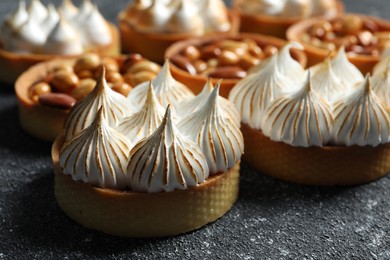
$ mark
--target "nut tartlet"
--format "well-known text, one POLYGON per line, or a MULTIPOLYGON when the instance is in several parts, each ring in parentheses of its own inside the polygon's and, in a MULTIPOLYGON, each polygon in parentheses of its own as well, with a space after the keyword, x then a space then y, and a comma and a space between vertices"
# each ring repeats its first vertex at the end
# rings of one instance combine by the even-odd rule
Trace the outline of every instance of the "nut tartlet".
POLYGON ((64 0, 61 6, 57 10, 53 5, 43 6, 39 0, 32 0, 27 9, 24 1, 20 1, 18 9, 6 17, 1 27, 0 54, 0 80, 7 83, 13 83, 19 75, 34 64, 52 59, 61 56, 76 56, 86 52, 92 52, 102 55, 117 55, 120 51, 120 42, 118 29, 111 23, 105 20, 96 7, 89 0, 85 0, 79 8, 75 7, 70 0, 64 0))
POLYGON ((233 0, 233 7, 240 15, 240 32, 256 33, 265 35, 269 35, 284 39, 286 38, 286 31, 293 24, 310 17, 315 17, 317 18, 321 16, 331 17, 344 12, 344 6, 341 0, 313 0, 293 1, 289 0, 285 1, 255 0, 233 0))
MULTIPOLYGON (((190 87, 194 93, 200 93, 208 78, 212 78, 213 85, 222 78, 220 94, 225 97, 227 97, 231 89, 241 79, 247 76, 250 71, 260 64, 262 60, 267 58, 279 49, 286 45, 285 41, 274 37, 243 33, 238 35, 212 36, 208 36, 181 41, 174 44, 167 49, 165 56, 172 64, 171 68, 172 74, 177 80, 190 87)), ((302 51, 295 49, 291 50, 294 59, 298 60, 302 66, 306 66, 306 56, 302 51)))
POLYGON ((163 63, 165 50, 173 43, 182 40, 199 36, 213 34, 234 34, 238 32, 239 28, 239 18, 235 11, 229 10, 227 8, 222 0, 206 0, 201 3, 196 3, 192 0, 179 0, 161 1, 153 0, 148 3, 138 0, 129 5, 126 10, 121 11, 118 16, 122 51, 126 53, 136 52, 155 62, 163 63))
POLYGON ((379 91, 380 87, 375 86, 377 81, 366 76, 365 80, 360 71, 347 60, 345 53, 341 50, 335 59, 328 58, 322 63, 305 71, 297 66, 293 69, 292 64, 288 65, 289 70, 284 70, 285 62, 275 53, 263 68, 240 82, 232 91, 229 98, 237 107, 242 118, 242 130, 245 142, 245 161, 260 172, 291 182, 314 185, 352 185, 371 181, 386 175, 390 170, 390 112, 379 91))
POLYGON ((291 26, 287 32, 287 39, 293 41, 297 41, 304 45, 308 60, 308 65, 311 66, 323 61, 330 52, 335 52, 343 45, 348 55, 349 60, 364 73, 372 72, 373 67, 379 61, 381 52, 390 44, 390 22, 379 18, 360 14, 345 14, 332 18, 316 18, 304 20, 291 26))
MULTIPOLYGON (((243 139, 237 123, 240 118, 233 118, 231 111, 235 109, 233 105, 218 95, 219 87, 214 88, 205 99, 183 100, 198 108, 198 113, 185 116, 171 110, 168 104, 166 111, 159 101, 157 91, 161 86, 149 83, 142 106, 133 111, 128 100, 112 91, 104 81, 104 69, 94 91, 74 107, 66 121, 64 135, 59 136, 53 144, 52 154, 55 170, 55 194, 58 204, 67 215, 85 227, 102 231, 109 234, 128 237, 158 237, 178 234, 194 230, 223 216, 232 206, 238 197, 239 169, 240 158, 243 150, 243 139)), ((173 82, 168 79, 165 83, 173 82)))
POLYGON ((85 54, 77 58, 62 58, 44 62, 34 65, 22 74, 17 80, 15 84, 15 90, 19 103, 19 118, 22 128, 27 132, 36 138, 47 141, 52 141, 62 132, 65 119, 76 102, 82 99, 94 89, 100 65, 104 65, 107 70, 107 80, 112 89, 121 94, 127 96, 130 90, 139 83, 153 79, 160 70, 160 66, 143 58, 137 54, 115 57, 101 57, 96 54, 85 54))

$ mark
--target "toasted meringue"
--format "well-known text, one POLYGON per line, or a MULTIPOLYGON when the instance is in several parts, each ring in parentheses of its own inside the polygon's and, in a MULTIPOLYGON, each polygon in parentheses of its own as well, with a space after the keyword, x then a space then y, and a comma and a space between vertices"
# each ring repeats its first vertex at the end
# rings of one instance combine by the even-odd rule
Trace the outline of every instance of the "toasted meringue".
POLYGON ((19 27, 23 24, 28 20, 29 15, 26 9, 26 5, 25 1, 21 0, 19 0, 19 4, 17 9, 12 13, 6 16, 5 21, 3 24, 2 29, 2 33, 6 30, 11 31, 19 27))
POLYGON ((90 0, 83 0, 83 2, 79 9, 77 14, 74 18, 73 21, 75 24, 75 26, 80 26, 78 25, 83 24, 84 20, 90 15, 94 8, 94 5, 92 4, 90 0))
POLYGON ((377 95, 386 105, 386 106, 390 107, 390 74, 389 76, 390 70, 390 60, 387 60, 386 67, 383 67, 383 70, 380 70, 374 71, 373 75, 371 79, 371 85, 372 89, 377 95))
POLYGON ((20 26, 17 30, 13 32, 12 36, 9 40, 7 45, 13 52, 20 53, 24 53, 39 52, 39 51, 46 40, 46 36, 39 24, 33 19, 28 19, 25 23, 20 26))
POLYGON ((69 21, 73 20, 77 15, 79 11, 79 10, 72 2, 72 0, 62 0, 62 3, 58 10, 59 13, 65 16, 65 18, 69 21))
POLYGON ((161 124, 151 136, 139 142, 130 152, 131 159, 127 168, 127 172, 131 189, 135 191, 154 192, 179 190, 183 190, 197 185, 205 181, 208 177, 209 170, 207 164, 207 162, 198 146, 187 138, 181 135, 172 121, 169 106, 168 107, 163 120, 161 124))
POLYGON ((287 17, 306 17, 310 16, 310 14, 312 7, 311 5, 313 1, 311 0, 286 0, 285 3, 282 14, 280 15, 287 17))
POLYGON ((43 30, 46 35, 49 35, 50 33, 55 27, 59 21, 60 19, 60 17, 54 5, 53 4, 49 4, 47 9, 48 11, 47 17, 45 19, 42 23, 41 25, 43 30))
POLYGON ((198 14, 198 10, 194 3, 190 1, 181 0, 172 14, 168 20, 166 25, 168 33, 190 33, 196 35, 202 35, 205 31, 203 22, 201 18, 198 14))
POLYGON ((160 2, 156 0, 152 0, 151 5, 147 8, 140 11, 133 21, 135 25, 139 31, 148 32, 165 32, 165 26, 170 17, 172 12, 165 4, 160 2))
POLYGON ((199 11, 203 19, 205 30, 208 31, 224 32, 229 30, 231 26, 227 13, 227 8, 222 0, 204 0, 204 3, 202 7, 199 11))
POLYGON ((104 117, 104 104, 98 111, 90 126, 78 133, 62 146, 60 154, 60 164, 64 174, 71 175, 73 180, 85 182, 95 186, 116 189, 124 189, 127 185, 125 172, 128 159, 128 155, 130 151, 130 145, 127 138, 113 128, 109 126, 104 117))
MULTIPOLYGON (((199 145, 207 161, 210 170, 210 174, 214 174, 220 172, 224 172, 233 167, 236 162, 240 159, 243 152, 243 138, 238 126, 235 122, 235 119, 228 114, 222 107, 220 102, 218 102, 219 82, 197 113, 192 113, 189 117, 185 118, 179 123, 178 128, 188 135, 190 139, 199 145)), ((234 105, 230 104, 230 109, 235 110, 234 105)))
POLYGON ((290 77, 286 77, 285 74, 280 72, 281 66, 278 65, 285 60, 279 59, 279 55, 277 52, 266 61, 261 69, 248 75, 247 77, 237 83, 235 87, 231 91, 229 95, 229 100, 234 103, 240 114, 242 122, 247 124, 256 129, 260 129, 263 115, 271 103, 278 97, 286 92, 289 92, 295 90, 297 86, 290 77))
POLYGON ((358 83, 364 80, 364 78, 361 72, 348 60, 344 47, 341 47, 338 52, 336 56, 331 60, 331 65, 335 74, 340 78, 345 86, 353 86, 358 83))
POLYGON ((63 16, 62 16, 51 32, 48 36, 45 44, 43 48, 43 51, 48 54, 76 55, 83 53, 83 46, 78 34, 71 25, 67 22, 63 16))
POLYGON ((328 102, 332 104, 338 99, 347 91, 352 87, 349 85, 346 86, 342 80, 336 75, 332 67, 331 62, 329 57, 321 63, 315 66, 310 69, 312 73, 312 86, 315 91, 323 98, 328 102))
POLYGON ((70 112, 64 124, 65 132, 65 139, 68 140, 74 135, 86 128, 91 124, 98 110, 103 106, 104 114, 110 125, 115 126, 125 117, 130 115, 132 113, 125 97, 111 89, 108 85, 105 79, 105 70, 103 66, 101 74, 93 91, 86 97, 76 104, 70 112))
POLYGON ((156 130, 161 123, 163 119, 164 113, 164 109, 159 103, 157 99, 151 82, 150 82, 146 99, 144 104, 142 108, 137 112, 128 117, 124 118, 118 125, 118 130, 126 136, 130 140, 135 144, 140 140, 149 136, 156 130))
POLYGON ((300 43, 296 42, 291 42, 287 44, 279 51, 278 60, 278 70, 284 75, 285 75, 297 83, 301 83, 303 81, 301 80, 305 78, 306 73, 304 69, 300 63, 294 59, 292 57, 290 52, 292 48, 299 49, 297 50, 302 50, 304 49, 302 45, 300 43))
POLYGON ((245 0, 247 1, 242 1, 240 5, 240 11, 241 9, 244 13, 253 14, 259 14, 274 15, 278 15, 283 12, 284 6, 284 0, 245 0))
POLYGON ((46 18, 48 14, 48 10, 46 8, 40 1, 41 0, 31 0, 30 4, 28 8, 29 18, 30 19, 34 20, 36 23, 41 24, 46 18))
POLYGON ((366 145, 375 146, 389 142, 390 130, 390 113, 386 106, 374 92, 371 87, 371 82, 368 74, 364 81, 352 92, 348 96, 337 102, 336 101, 334 112, 335 115, 333 141, 337 145, 345 145, 349 146, 353 145, 366 146, 366 145))
POLYGON ((79 22, 80 26, 81 34, 84 46, 93 46, 97 45, 100 46, 109 44, 112 40, 111 32, 108 24, 104 18, 99 11, 95 4, 89 14, 88 14, 79 22))
MULTIPOLYGON (((152 82, 157 98, 160 104, 164 107, 171 104, 175 107, 177 103, 185 99, 193 97, 194 95, 185 85, 175 80, 171 75, 169 61, 167 60, 163 66, 158 74, 152 82)), ((144 82, 135 87, 130 93, 127 98, 134 107, 135 111, 139 110, 142 105, 144 104, 149 84, 148 82, 144 82)))
POLYGON ((318 96, 312 89, 310 71, 307 74, 306 80, 303 85, 298 91, 286 94, 276 99, 266 111, 262 125, 263 134, 271 138, 271 140, 284 142, 293 146, 307 147, 312 146, 322 146, 329 142, 333 124, 333 120, 330 107, 326 101, 318 96))
POLYGON ((311 6, 312 4, 311 14, 314 16, 320 16, 332 17, 336 15, 337 13, 337 6, 336 1, 332 0, 315 0, 310 2, 312 2, 311 6))

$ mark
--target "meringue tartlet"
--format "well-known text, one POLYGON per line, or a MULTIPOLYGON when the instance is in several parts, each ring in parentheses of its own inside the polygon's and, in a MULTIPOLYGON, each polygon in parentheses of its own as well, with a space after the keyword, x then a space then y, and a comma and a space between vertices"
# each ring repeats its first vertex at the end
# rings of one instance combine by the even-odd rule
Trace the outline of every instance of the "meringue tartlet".
POLYGON ((126 53, 136 52, 153 61, 163 63, 165 50, 172 44, 178 41, 203 35, 218 34, 234 34, 238 32, 239 28, 239 19, 237 14, 233 11, 227 8, 222 0, 206 0, 198 3, 193 0, 177 0, 159 1, 155 0, 149 1, 142 1, 138 0, 129 5, 126 10, 120 12, 118 16, 122 51, 126 53))
POLYGON ((65 123, 64 134, 57 138, 51 151, 55 169, 55 194, 58 204, 69 217, 86 227, 102 231, 109 234, 128 237, 157 237, 173 235, 191 231, 217 219, 226 213, 237 199, 238 193, 240 159, 243 151, 243 139, 239 127, 239 116, 232 103, 218 95, 219 87, 207 88, 202 96, 185 95, 186 87, 172 80, 166 65, 153 82, 135 87, 136 93, 132 92, 127 98, 117 94, 108 87, 103 70, 94 91, 78 103, 71 111, 65 123), (184 111, 182 107, 191 107, 198 112, 184 111), (180 101, 177 97, 177 93, 182 93, 180 101))
POLYGON ((390 170, 390 112, 378 89, 390 87, 384 84, 377 86, 384 74, 363 77, 356 67, 349 62, 343 49, 333 58, 328 58, 322 63, 310 68, 307 72, 292 60, 288 62, 277 53, 259 70, 237 84, 228 97, 237 107, 242 118, 242 130, 245 141, 245 153, 244 160, 250 165, 261 172, 291 182, 314 185, 351 185, 371 181, 386 175, 390 170))
MULTIPOLYGON (((220 92, 222 96, 227 97, 231 89, 241 79, 247 76, 254 67, 261 66, 261 61, 265 59, 284 46, 286 42, 280 39, 268 36, 242 33, 237 35, 213 36, 206 36, 177 42, 168 48, 165 54, 166 58, 170 60, 172 64, 171 68, 172 74, 177 80, 190 87, 194 93, 200 93, 208 78, 212 78, 213 85, 220 79, 223 79, 220 92)), ((302 51, 295 49, 291 50, 293 56, 302 66, 306 66, 306 56, 302 51)))
POLYGON ((47 8, 38 0, 32 0, 27 8, 24 1, 20 1, 17 9, 12 13, 7 16, 1 26, 0 43, 0 80, 7 83, 13 83, 19 75, 34 64, 61 56, 76 56, 86 52, 92 52, 103 55, 111 55, 118 54, 120 50, 119 33, 116 27, 112 24, 105 20, 95 5, 88 0, 84 0, 83 4, 78 8, 74 6, 70 0, 64 0, 61 6, 56 9, 51 3, 47 8))
POLYGON ((304 45, 308 60, 308 65, 311 66, 321 62, 325 59, 330 52, 334 53, 342 46, 344 46, 350 61, 361 70, 363 74, 371 73, 373 68, 378 61, 383 50, 390 45, 390 22, 376 17, 359 14, 344 14, 331 18, 316 18, 304 20, 291 26, 287 32, 287 39, 291 41, 297 41, 304 45))
POLYGON ((102 65, 106 67, 108 83, 113 90, 126 97, 132 88, 140 83, 153 79, 162 68, 157 64, 149 61, 137 54, 114 57, 102 57, 96 54, 90 53, 76 58, 61 58, 36 64, 20 75, 15 84, 15 90, 19 103, 19 118, 22 128, 27 132, 36 138, 46 141, 52 141, 62 132, 65 119, 76 102, 83 99, 86 96, 94 89, 97 75, 102 65))
POLYGON ((286 38, 286 31, 293 24, 310 17, 315 17, 317 18, 322 16, 329 17, 333 17, 340 13, 343 13, 344 7, 342 1, 336 0, 303 0, 299 1, 293 0, 280 1, 264 0, 233 0, 233 7, 240 15, 240 32, 256 33, 265 35, 269 35, 284 39, 286 38))

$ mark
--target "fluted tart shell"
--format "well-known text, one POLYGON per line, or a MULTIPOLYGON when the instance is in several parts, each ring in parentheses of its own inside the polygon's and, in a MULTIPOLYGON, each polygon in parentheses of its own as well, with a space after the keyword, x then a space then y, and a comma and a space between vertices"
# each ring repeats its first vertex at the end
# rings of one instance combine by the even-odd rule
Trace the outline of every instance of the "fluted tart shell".
MULTIPOLYGON (((305 18, 299 17, 284 17, 276 16, 261 14, 245 14, 243 11, 242 13, 236 4, 233 8, 239 13, 240 19, 240 32, 256 33, 259 34, 274 36, 282 39, 286 39, 286 32, 290 26, 302 20, 305 20, 305 18)), ((337 13, 339 14, 344 12, 344 5, 341 1, 337 1, 337 13)), ((318 20, 318 17, 313 18, 318 20)))
POLYGON ((244 137, 245 153, 242 159, 252 167, 260 172, 282 180, 302 184, 327 186, 334 185, 354 185, 368 182, 383 177, 390 171, 390 143, 383 144, 376 147, 368 146, 344 146, 304 147, 296 147, 280 142, 273 141, 267 137, 259 130, 254 129, 243 123, 241 129, 244 137))
POLYGON ((236 163, 229 171, 211 176, 204 183, 186 190, 177 190, 170 192, 148 193, 115 190, 95 187, 86 183, 74 181, 70 176, 63 173, 59 163, 59 153, 65 137, 59 136, 55 141, 52 147, 52 156, 55 172, 55 196, 59 206, 68 216, 85 227, 113 235, 127 237, 161 237, 185 233, 199 228, 222 217, 232 206, 237 199, 239 186, 239 174, 240 162, 236 163))
MULTIPOLYGON (((293 25, 287 30, 286 34, 288 40, 300 42, 304 46, 304 50, 307 56, 308 62, 308 66, 312 66, 319 63, 323 62, 325 58, 329 55, 329 50, 324 48, 317 47, 309 43, 303 42, 301 39, 303 34, 310 28, 314 25, 323 22, 329 21, 335 19, 333 18, 328 19, 324 18, 313 18, 309 19, 303 20, 293 25)), ((370 55, 355 54, 351 55, 347 53, 349 61, 353 64, 365 75, 368 73, 372 73, 373 68, 379 62, 381 55, 376 56, 370 55)), ((359 14, 353 14, 365 19, 369 19, 375 23, 378 27, 380 31, 388 31, 390 34, 390 22, 380 19, 376 17, 359 14)), ((331 53, 332 56, 336 55, 336 50, 331 53)))
MULTIPOLYGON (((242 41, 246 39, 250 39, 255 41, 257 45, 262 47, 267 46, 273 46, 280 49, 288 43, 284 40, 269 36, 245 33, 241 33, 236 35, 229 35, 207 36, 180 41, 172 45, 166 50, 165 57, 168 59, 181 52, 187 47, 191 45, 194 46, 202 46, 206 44, 217 42, 224 40, 242 41)), ((196 94, 201 92, 208 79, 207 75, 196 74, 198 75, 192 75, 187 71, 180 68, 171 62, 171 72, 173 77, 180 82, 187 86, 196 94)), ((226 98, 228 97, 230 90, 242 79, 224 78, 220 85, 220 95, 226 98)), ((298 61, 304 68, 307 61, 305 53, 299 50, 293 49, 292 48, 291 53, 294 59, 298 61)), ((221 79, 219 78, 212 78, 213 86, 221 79)))
MULTIPOLYGON (((0 42, 0 81, 9 84, 13 84, 20 75, 29 68, 34 65, 38 63, 50 60, 55 58, 62 57, 73 57, 70 55, 62 55, 40 54, 21 54, 13 52, 8 51, 3 49, 0 42)), ((100 55, 118 55, 120 52, 120 46, 119 33, 117 28, 112 24, 108 23, 111 31, 112 37, 112 41, 110 44, 102 46, 92 46, 86 49, 85 52, 91 52, 96 53, 100 55)))
MULTIPOLYGON (((126 10, 119 13, 118 18, 119 28, 121 39, 121 47, 123 53, 138 53, 150 60, 162 64, 164 61, 164 54, 167 48, 175 42, 195 37, 193 34, 185 33, 163 33, 143 32, 139 31, 127 21, 127 17, 126 10)), ((239 29, 239 19, 238 15, 235 11, 229 10, 228 15, 231 26, 229 30, 225 32, 211 32, 205 35, 229 35, 238 33, 239 29)))

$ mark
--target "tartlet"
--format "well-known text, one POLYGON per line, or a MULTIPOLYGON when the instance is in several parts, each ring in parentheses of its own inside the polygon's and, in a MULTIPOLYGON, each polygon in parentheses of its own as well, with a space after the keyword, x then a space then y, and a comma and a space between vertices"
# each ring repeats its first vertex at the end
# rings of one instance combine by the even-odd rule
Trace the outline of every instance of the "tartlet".
MULTIPOLYGON (((3 40, 10 41, 10 43, 0 41, 0 68, 2 68, 0 72, 0 81, 10 84, 14 82, 20 74, 33 65, 45 61, 62 56, 72 57, 79 55, 81 51, 73 46, 77 46, 76 41, 70 38, 69 41, 73 47, 66 47, 62 46, 57 48, 62 49, 55 53, 51 50, 47 52, 44 47, 37 47, 37 50, 30 52, 30 50, 23 50, 24 45, 31 47, 29 43, 23 43, 23 38, 19 39, 10 39, 8 33, 12 34, 12 30, 18 31, 23 25, 28 23, 28 19, 32 20, 33 15, 28 13, 25 8, 24 1, 20 1, 18 9, 5 20, 3 24, 2 32, 7 34, 2 36, 3 40), (20 23, 21 12, 26 15, 27 22, 20 23), (19 45, 17 51, 14 51, 12 45, 14 44, 19 45)), ((60 44, 60 42, 56 42, 58 39, 65 40, 72 35, 69 30, 69 20, 65 20, 66 13, 69 7, 77 12, 77 8, 72 5, 71 0, 64 0, 60 10, 62 10, 57 12, 53 5, 49 5, 49 14, 56 15, 58 24, 52 27, 52 31, 48 32, 48 35, 52 34, 54 44, 60 44), (65 24, 63 28, 59 28, 61 21, 65 24), (58 34, 53 33, 58 28, 58 34)), ((92 52, 101 55, 116 55, 120 53, 120 45, 119 32, 115 25, 107 21, 104 21, 108 29, 110 39, 110 43, 94 44, 92 43, 83 47, 82 52, 92 52)), ((99 11, 88 1, 84 1, 84 15, 87 8, 92 8, 91 11, 99 11)), ((42 22, 41 28, 46 28, 49 24, 46 20, 42 22)), ((39 1, 33 0, 30 5, 41 5, 39 1)), ((31 27, 32 34, 41 34, 34 29, 36 27, 31 27)), ((43 15, 33 14, 36 16, 45 16, 43 15)), ((97 13, 100 19, 100 13, 97 13)), ((82 10, 83 6, 79 8, 82 10)), ((78 31, 80 29, 76 27, 78 31)), ((48 14, 48 19, 50 18, 48 14)), ((44 36, 48 38, 49 36, 44 36)))
POLYGON ((270 58, 267 64, 253 75, 241 81, 232 91, 229 98, 237 107, 242 118, 242 130, 245 142, 245 155, 243 159, 251 166, 262 173, 291 182, 313 185, 352 185, 368 182, 386 175, 390 170, 390 112, 376 85, 379 81, 368 77, 364 78, 360 71, 347 60, 345 53, 341 50, 334 59, 327 58, 324 62, 306 71, 296 69, 291 72, 281 71, 280 65, 285 63, 276 54, 270 58))
MULTIPOLYGON (((206 99, 185 100, 197 108, 199 113, 186 116, 174 112, 168 104, 164 114, 164 108, 159 102, 158 85, 149 84, 143 98, 142 106, 132 111, 130 104, 125 98, 112 92, 105 81, 104 71, 93 92, 73 108, 65 124, 64 134, 57 138, 53 145, 52 154, 55 170, 55 194, 58 204, 67 215, 85 227, 102 231, 109 234, 127 237, 159 237, 179 234, 193 230, 217 219, 226 213, 237 199, 238 193, 240 159, 243 149, 243 139, 237 123, 238 118, 233 118, 231 112, 235 110, 232 104, 218 96, 218 86, 211 91, 206 99), (215 129, 211 132, 207 131, 210 127, 215 129)), ((168 79, 162 83, 172 82, 168 79)))
MULTIPOLYGON (((147 5, 141 7, 137 7, 137 4, 141 6, 141 1, 134 1, 135 5, 131 5, 126 9, 119 13, 118 18, 121 41, 122 52, 126 53, 130 53, 134 52, 139 53, 148 59, 159 63, 163 63, 165 50, 172 44, 178 41, 202 35, 227 34, 236 34, 239 30, 239 18, 235 11, 228 10, 221 0, 211 1, 208 0, 207 3, 213 3, 219 7, 217 8, 212 8, 213 12, 220 13, 226 16, 229 27, 220 31, 213 29, 200 32, 197 31, 191 32, 185 29, 178 31, 167 32, 167 28, 161 28, 160 31, 148 30, 144 31, 139 29, 136 23, 132 22, 139 13, 152 8, 147 5)), ((185 24, 190 23, 196 24, 201 14, 191 14, 195 17, 187 17, 185 13, 192 13, 195 9, 199 8, 199 3, 195 4, 190 1, 181 1, 176 1, 176 5, 195 5, 188 8, 190 11, 183 12, 183 15, 176 19, 184 19, 185 24)), ((163 7, 163 10, 157 14, 164 13, 165 8, 172 8, 171 17, 176 13, 180 12, 174 8, 174 1, 168 2, 167 7, 163 7)), ((216 16, 211 23, 219 24, 219 17, 216 16)), ((155 1, 151 1, 152 5, 163 4, 155 1)), ((139 15, 145 17, 144 12, 139 15)), ((180 20, 175 22, 180 24, 180 20)), ((158 26, 165 23, 161 22, 158 26)), ((146 16, 145 20, 149 18, 146 16)))
MULTIPOLYGON (((315 14, 307 14, 307 17, 299 16, 299 12, 294 16, 290 14, 286 16, 280 16, 280 14, 268 14, 259 12, 255 12, 256 9, 251 8, 251 14, 242 9, 242 5, 246 5, 252 1, 236 0, 233 3, 233 9, 239 13, 240 17, 240 31, 242 32, 255 33, 274 36, 279 38, 286 39, 286 32, 289 27, 295 23, 313 16, 317 18, 322 15, 331 16, 344 12, 344 6, 342 1, 327 1, 332 4, 328 8, 332 8, 336 10, 327 10, 327 12, 322 12, 315 14)), ((310 1, 297 1, 296 0, 297 4, 302 3, 307 3, 310 1)), ((283 2, 279 1, 275 1, 273 4, 279 5, 283 2)), ((252 3, 256 5, 261 5, 261 1, 257 1, 257 3, 252 3)), ((295 10, 292 8, 289 9, 293 12, 295 10)), ((270 3, 262 3, 266 5, 270 3)), ((296 11, 304 11, 299 9, 296 11)))
MULTIPOLYGON (((177 80, 190 87, 194 93, 200 93, 208 78, 212 78, 213 85, 222 78, 221 88, 220 92, 222 96, 227 97, 232 87, 233 87, 253 69, 257 66, 261 66, 261 61, 288 43, 280 39, 269 36, 265 36, 253 34, 242 33, 237 35, 215 36, 208 36, 181 41, 173 44, 166 50, 165 57, 172 62, 171 70, 172 74, 177 80), (200 61, 207 66, 198 71, 196 63, 200 61), (194 51, 186 51, 189 49, 196 49, 198 54, 194 56, 194 51), (249 56, 249 61, 245 58, 249 56), (228 55, 224 56, 225 51, 228 55)), ((291 50, 293 58, 297 60, 304 67, 306 64, 306 57, 304 53, 299 50, 300 46, 297 46, 291 50)))
POLYGON ((380 58, 380 54, 390 43, 390 24, 388 21, 375 17, 359 14, 345 14, 332 18, 315 18, 304 20, 295 24, 288 29, 287 36, 288 40, 300 42, 305 48, 305 52, 308 58, 308 65, 311 66, 323 61, 331 51, 333 54, 339 47, 344 46, 348 54, 349 60, 365 74, 371 71, 380 58), (329 29, 329 34, 333 39, 326 39, 327 31, 329 29), (320 38, 314 34, 323 34, 320 38))
MULTIPOLYGON (((126 65, 129 74, 138 75, 134 82, 134 77, 119 79, 119 83, 125 86, 125 82, 129 85, 125 91, 118 90, 124 95, 127 95, 130 89, 141 82, 154 78, 160 68, 160 66, 147 60, 136 54, 124 56, 110 57, 101 57, 94 54, 86 54, 76 58, 60 58, 49 61, 39 63, 31 67, 19 76, 15 84, 15 91, 18 99, 19 113, 19 120, 23 129, 34 137, 46 141, 52 141, 62 132, 65 119, 69 113, 70 109, 76 101, 83 98, 94 87, 86 86, 86 90, 79 93, 74 91, 78 89, 81 90, 83 81, 88 80, 84 77, 91 77, 94 75, 82 75, 82 73, 88 72, 97 71, 96 66, 105 60, 114 61, 118 65, 120 70, 125 69, 126 65), (91 61, 96 64, 91 68, 77 72, 69 72, 76 78, 78 86, 73 86, 59 90, 52 87, 53 75, 56 70, 64 70, 68 72, 69 69, 74 71, 75 66, 78 62, 84 66, 90 66, 91 61), (43 104, 39 101, 39 96, 34 96, 31 92, 32 87, 41 83, 48 85, 49 93, 54 92, 60 93, 59 100, 50 101, 43 104)), ((111 64, 106 64, 107 69, 112 69, 111 64)), ((127 75, 126 71, 120 71, 123 76, 127 75)), ((117 83, 112 83, 115 90, 117 83)), ((41 93, 43 97, 47 93, 41 93)))

